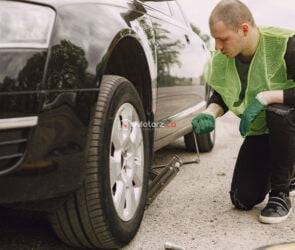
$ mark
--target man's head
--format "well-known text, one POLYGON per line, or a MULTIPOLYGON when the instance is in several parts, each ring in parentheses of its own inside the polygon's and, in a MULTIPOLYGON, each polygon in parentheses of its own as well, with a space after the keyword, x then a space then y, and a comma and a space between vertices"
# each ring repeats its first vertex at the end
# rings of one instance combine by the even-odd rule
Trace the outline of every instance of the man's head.
POLYGON ((236 56, 240 53, 247 51, 248 47, 251 46, 252 37, 251 37, 253 30, 257 29, 254 19, 250 11, 247 6, 238 0, 221 0, 216 6, 213 10, 210 16, 209 22, 211 34, 215 39, 215 47, 228 57, 232 58, 236 56))

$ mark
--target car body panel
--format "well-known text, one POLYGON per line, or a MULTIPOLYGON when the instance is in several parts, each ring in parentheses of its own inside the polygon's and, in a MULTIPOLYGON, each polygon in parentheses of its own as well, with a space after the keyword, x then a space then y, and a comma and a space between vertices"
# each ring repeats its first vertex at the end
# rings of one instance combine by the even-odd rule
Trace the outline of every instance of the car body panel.
MULTIPOLYGON (((127 38, 134 39, 143 51, 148 67, 151 85, 149 91, 152 96, 151 110, 155 115, 155 120, 164 123, 163 127, 155 128, 154 151, 191 130, 190 119, 204 107, 205 86, 202 76, 203 62, 208 55, 200 38, 194 34, 184 21, 181 25, 169 17, 153 8, 145 2, 135 1, 67 1, 47 1, 21 1, 23 2, 47 5, 56 10, 56 18, 48 50, 24 49, 9 50, 0 48, 0 64, 2 88, 0 95, 0 115, 2 119, 19 117, 38 116, 38 124, 26 134, 28 141, 25 148, 23 160, 18 170, 0 177, 0 202, 5 203, 44 200, 62 196, 79 188, 83 182, 90 125, 99 90, 99 85, 113 51, 122 40, 127 38), (158 48, 157 37, 161 31, 161 24, 167 32, 167 43, 177 43, 179 39, 184 47, 176 45, 176 53, 183 63, 178 63, 176 58, 171 62, 162 55, 158 48), (176 83, 166 87, 160 67, 166 70, 165 74, 176 83), (190 60, 189 55, 194 52, 200 60, 190 60), (173 121, 177 121, 177 127, 166 126, 173 121), (178 94, 171 99, 174 92, 178 94), (189 35, 190 43, 186 40, 189 35)), ((0 131, 3 140, 9 136, 5 131, 0 131)))
MULTIPOLYGON (((157 70, 158 74, 157 79, 157 109, 155 115, 155 120, 165 125, 156 129, 156 141, 165 140, 170 136, 174 134, 180 134, 184 127, 190 127, 190 119, 183 119, 183 113, 186 113, 186 110, 196 107, 204 100, 205 93, 203 73, 205 62, 208 58, 208 54, 204 43, 191 29, 184 18, 179 20, 173 11, 180 10, 175 1, 156 2, 146 0, 142 2, 149 7, 147 12, 152 21, 156 36, 157 46, 157 70), (175 5, 173 9, 169 7, 173 2, 175 5), (164 8, 166 4, 168 9, 164 8)), ((160 144, 155 146, 159 148, 160 144)))

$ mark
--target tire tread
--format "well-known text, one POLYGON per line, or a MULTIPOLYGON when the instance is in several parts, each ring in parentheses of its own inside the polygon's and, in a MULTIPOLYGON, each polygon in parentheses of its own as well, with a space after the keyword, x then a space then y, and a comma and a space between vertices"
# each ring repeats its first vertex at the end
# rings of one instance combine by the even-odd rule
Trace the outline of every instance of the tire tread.
POLYGON ((99 163, 99 157, 97 152, 101 152, 104 147, 103 138, 103 128, 110 96, 116 87, 124 81, 128 81, 124 78, 110 75, 104 77, 101 85, 98 99, 93 117, 92 126, 90 130, 91 138, 89 138, 89 146, 86 167, 85 181, 82 188, 70 197, 61 208, 49 216, 52 226, 59 238, 67 244, 75 247, 92 248, 118 248, 122 245, 116 240, 112 234, 107 221, 106 215, 101 205, 103 200, 101 187, 97 183, 102 173, 101 169, 103 165, 99 163))

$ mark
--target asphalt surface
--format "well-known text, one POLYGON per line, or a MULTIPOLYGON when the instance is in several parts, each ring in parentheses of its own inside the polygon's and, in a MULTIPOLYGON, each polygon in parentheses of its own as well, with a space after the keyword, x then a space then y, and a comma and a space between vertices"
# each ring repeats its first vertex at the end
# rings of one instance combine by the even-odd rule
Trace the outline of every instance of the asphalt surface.
MULTIPOLYGON (((201 163, 184 166, 179 173, 146 211, 140 230, 134 240, 123 250, 151 250, 164 249, 165 241, 181 246, 186 249, 222 249, 226 250, 241 249, 254 249, 261 246, 281 242, 294 241, 295 235, 295 217, 294 212, 288 221, 277 225, 262 225, 257 220, 260 209, 264 206, 265 202, 248 212, 241 212, 234 209, 230 202, 228 193, 233 169, 237 154, 242 140, 238 133, 238 121, 228 114, 217 122, 217 132, 216 145, 212 153, 201 154, 201 163)), ((0 248, 5 250, 16 249, 44 250, 51 249, 74 249, 66 246, 57 239, 50 227, 44 214, 39 214, 22 211, 0 208, 0 248)), ((184 141, 181 139, 157 152, 156 163, 164 163, 170 160, 175 153, 185 160, 193 160, 196 156, 185 151, 184 141)))

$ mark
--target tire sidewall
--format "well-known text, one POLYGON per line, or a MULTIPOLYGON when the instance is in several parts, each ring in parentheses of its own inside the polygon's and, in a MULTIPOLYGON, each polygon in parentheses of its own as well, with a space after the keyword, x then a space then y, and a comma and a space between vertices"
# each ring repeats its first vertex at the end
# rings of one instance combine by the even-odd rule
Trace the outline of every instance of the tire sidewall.
MULTIPOLYGON (((215 144, 216 136, 216 124, 213 133, 213 141, 210 134, 213 132, 211 132, 201 135, 197 135, 196 133, 197 142, 199 147, 199 151, 203 153, 208 152, 210 152, 213 148, 215 144)), ((208 85, 206 85, 206 107, 210 106, 209 105, 209 100, 211 96, 213 93, 213 88, 208 85)))
POLYGON ((145 202, 147 197, 148 185, 149 150, 149 143, 148 137, 149 133, 146 129, 142 129, 144 148, 144 163, 143 184, 140 202, 133 218, 129 221, 123 221, 118 215, 114 205, 110 188, 110 168, 109 163, 110 145, 112 129, 115 116, 120 106, 126 103, 132 104, 136 110, 140 120, 145 123, 146 119, 143 107, 139 96, 136 90, 131 83, 126 80, 117 85, 110 97, 106 112, 106 121, 102 132, 104 136, 103 141, 105 146, 103 152, 98 152, 99 156, 102 160, 103 172, 101 176, 102 190, 102 194, 105 198, 101 204, 105 213, 110 226, 110 229, 116 239, 117 239, 123 244, 130 241, 135 235, 138 230, 143 214, 145 207, 145 202))
POLYGON ((215 144, 215 139, 216 133, 214 129, 214 134, 213 139, 212 141, 210 133, 208 133, 201 135, 197 135, 197 140, 199 148, 199 151, 203 153, 208 152, 210 152, 213 148, 215 144))

